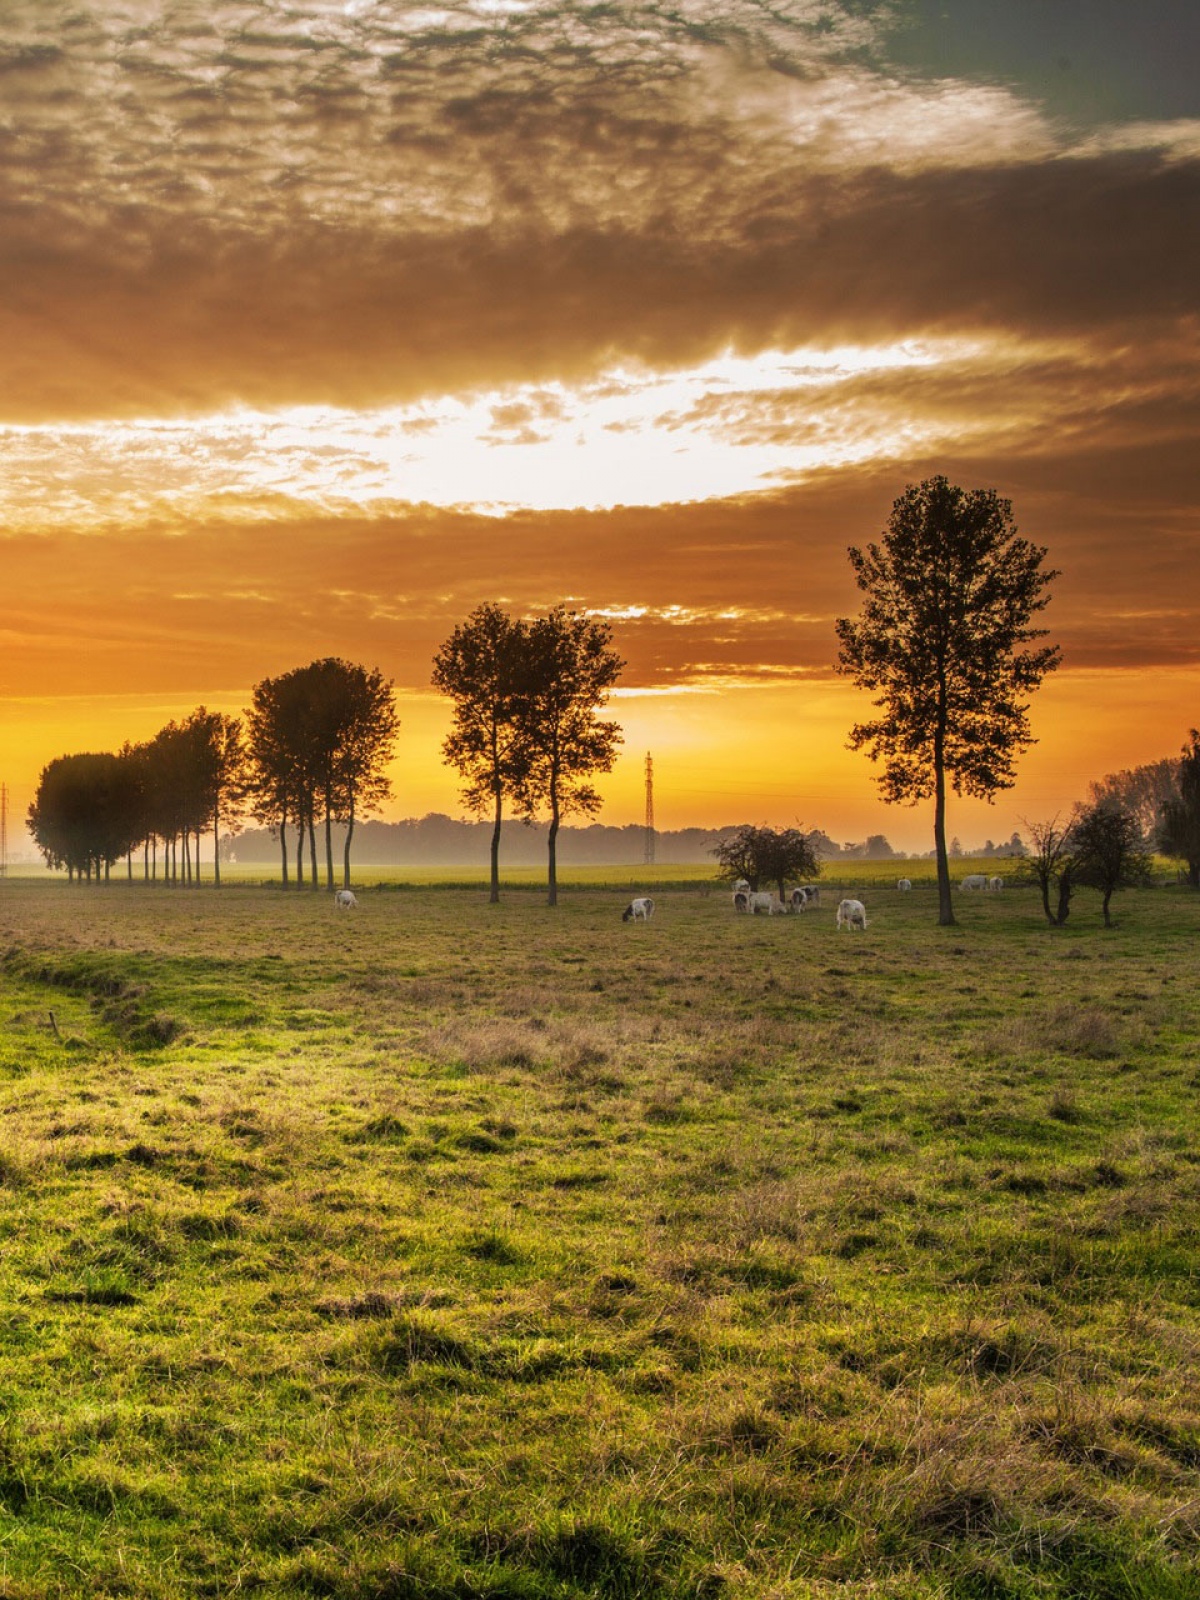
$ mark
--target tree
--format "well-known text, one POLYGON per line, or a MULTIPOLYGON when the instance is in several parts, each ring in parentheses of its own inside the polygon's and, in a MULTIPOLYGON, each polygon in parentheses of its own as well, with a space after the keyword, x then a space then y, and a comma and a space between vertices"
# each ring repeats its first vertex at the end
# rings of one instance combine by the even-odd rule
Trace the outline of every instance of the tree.
POLYGON ((1162 802, 1157 836, 1158 847, 1167 855, 1186 862, 1189 885, 1200 889, 1200 732, 1193 728, 1190 733, 1190 745, 1185 743, 1178 766, 1175 794, 1162 802))
POLYGON ((1090 784, 1091 804, 1113 804, 1134 814, 1144 838, 1151 838, 1158 824, 1163 806, 1178 794, 1179 759, 1164 759, 1107 775, 1100 780, 1090 784))
POLYGON ((454 701, 453 725, 442 746, 445 760, 457 769, 465 784, 459 793, 469 812, 479 815, 491 810, 493 822, 490 852, 490 903, 499 902, 499 853, 505 799, 519 800, 522 783, 527 774, 527 746, 522 740, 518 711, 523 673, 527 665, 529 625, 511 618, 495 604, 483 604, 455 630, 434 656, 432 683, 454 701))
POLYGON ((1150 857, 1143 847, 1142 832, 1137 816, 1133 812, 1110 803, 1103 803, 1079 810, 1073 822, 1072 829, 1077 857, 1075 876, 1078 882, 1098 890, 1102 895, 1102 909, 1105 928, 1111 927, 1110 902, 1114 891, 1144 882, 1149 875, 1150 857))
POLYGON ((1058 574, 1041 566, 1046 550, 1016 536, 1009 502, 990 490, 962 490, 939 475, 909 488, 895 501, 881 543, 847 551, 857 585, 867 598, 858 619, 838 618, 839 670, 872 694, 883 715, 852 727, 850 748, 868 747, 870 760, 883 763, 878 781, 886 801, 912 803, 933 797, 940 924, 954 924, 945 831, 947 776, 956 792, 987 799, 1015 782, 1015 758, 1032 740, 1024 699, 1058 663, 1058 647, 1019 648, 1046 634, 1029 620, 1048 603, 1047 587, 1058 574))
POLYGON ((296 885, 303 885, 303 844, 307 834, 312 887, 318 886, 315 822, 319 809, 324 820, 327 887, 334 887, 332 823, 344 823, 343 884, 349 886, 351 845, 356 821, 376 808, 391 792, 385 768, 391 757, 399 725, 391 683, 379 672, 336 658, 324 658, 255 685, 247 721, 255 818, 277 831, 281 842, 283 884, 288 884, 286 829, 289 820, 297 826, 296 885))
POLYGON ((67 868, 68 875, 108 880, 111 865, 127 853, 137 839, 141 818, 141 782, 135 764, 120 755, 105 752, 72 754, 55 759, 44 768, 27 816, 29 831, 49 866, 67 868))
POLYGON ((543 808, 549 811, 548 852, 548 904, 557 905, 556 844, 562 818, 570 813, 595 814, 602 799, 589 780, 592 774, 611 771, 623 735, 618 724, 598 718, 625 663, 611 646, 611 627, 560 606, 525 625, 525 665, 515 711, 518 739, 514 757, 521 772, 516 801, 518 814, 531 822, 543 808))
POLYGON ((1033 882, 1038 886, 1045 915, 1051 927, 1064 925, 1068 919, 1070 903, 1075 885, 1076 849, 1072 822, 1061 824, 1057 814, 1049 822, 1030 822, 1023 819, 1033 847, 1025 853, 1018 869, 1018 875, 1033 882), (1051 893, 1057 896, 1056 910, 1051 909, 1051 893))
POLYGON ((786 879, 813 879, 820 874, 820 862, 810 837, 798 828, 776 830, 764 825, 758 827, 748 824, 742 826, 730 837, 719 842, 711 851, 719 863, 719 876, 734 881, 745 879, 756 892, 762 882, 775 882, 781 900, 786 898, 786 879))

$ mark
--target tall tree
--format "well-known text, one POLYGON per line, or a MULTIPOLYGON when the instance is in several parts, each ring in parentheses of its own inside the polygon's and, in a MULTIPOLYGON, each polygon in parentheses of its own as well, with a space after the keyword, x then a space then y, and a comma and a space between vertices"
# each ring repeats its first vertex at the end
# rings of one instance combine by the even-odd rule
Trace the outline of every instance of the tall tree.
POLYGON ((459 794, 468 811, 479 816, 491 811, 493 822, 490 850, 490 903, 499 903, 499 856, 505 800, 518 800, 527 765, 518 712, 523 673, 527 667, 529 625, 510 617, 497 605, 490 603, 479 606, 444 642, 433 659, 432 683, 453 701, 453 722, 442 748, 446 762, 456 768, 464 782, 459 794))
POLYGON ((988 489, 966 491, 939 475, 908 488, 895 502, 880 543, 847 551, 858 588, 867 596, 858 619, 838 618, 839 669, 874 696, 882 715, 851 729, 850 748, 868 747, 870 760, 883 763, 878 781, 886 801, 912 803, 933 797, 940 924, 954 923, 945 829, 947 776, 956 792, 987 799, 1015 782, 1015 758, 1030 742, 1027 696, 1058 663, 1058 647, 1021 648, 1046 633, 1029 622, 1048 602, 1047 587, 1058 574, 1041 566, 1047 551, 1017 536, 1009 502, 988 489))
POLYGON ((516 810, 530 821, 544 808, 549 814, 548 847, 548 905, 557 905, 556 845, 562 818, 571 813, 595 814, 602 799, 589 780, 593 774, 611 771, 623 735, 619 726, 598 716, 625 663, 611 645, 611 627, 561 606, 526 624, 525 669, 516 711, 521 771, 516 810))
POLYGON ((49 866, 66 868, 69 876, 108 881, 112 864, 128 853, 137 839, 142 820, 140 775, 134 763, 118 753, 78 753, 54 759, 44 768, 27 816, 29 831, 49 866))
POLYGON ((1042 822, 1024 820, 1032 845, 1018 866, 1018 876, 1037 885, 1046 919, 1051 926, 1060 926, 1066 923, 1075 886, 1076 850, 1072 820, 1061 824, 1057 813, 1051 820, 1042 822), (1056 910, 1051 908, 1051 894, 1056 893, 1056 910))
POLYGON ((1163 853, 1186 862, 1189 885, 1200 889, 1200 732, 1193 728, 1190 733, 1190 744, 1184 745, 1178 767, 1176 792, 1161 805, 1157 842, 1163 853))

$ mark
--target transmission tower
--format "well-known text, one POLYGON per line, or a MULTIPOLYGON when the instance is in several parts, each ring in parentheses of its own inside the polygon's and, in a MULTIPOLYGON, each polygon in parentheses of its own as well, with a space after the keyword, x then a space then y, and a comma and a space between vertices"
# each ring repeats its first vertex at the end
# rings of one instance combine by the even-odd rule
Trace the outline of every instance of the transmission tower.
POLYGON ((0 788, 0 877, 6 877, 8 861, 7 826, 8 798, 7 784, 2 784, 0 788))
POLYGON ((651 754, 647 752, 645 759, 645 827, 644 860, 646 864, 653 864, 655 860, 655 833, 653 791, 653 763, 651 754))

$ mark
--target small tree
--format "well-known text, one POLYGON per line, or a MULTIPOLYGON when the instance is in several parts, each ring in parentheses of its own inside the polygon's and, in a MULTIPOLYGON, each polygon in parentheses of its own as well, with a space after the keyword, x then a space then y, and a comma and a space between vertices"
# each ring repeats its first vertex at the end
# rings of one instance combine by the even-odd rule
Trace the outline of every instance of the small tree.
POLYGON ((1150 859, 1142 844, 1142 831, 1135 813, 1111 804, 1098 804, 1080 811, 1074 820, 1072 830, 1077 856, 1075 875, 1077 882, 1098 890, 1102 895, 1102 909, 1105 928, 1111 927, 1110 902, 1114 891, 1144 882, 1149 875, 1150 859))
POLYGON ((1184 745, 1178 768, 1176 793, 1162 802, 1157 833, 1158 847, 1167 855, 1185 861, 1189 884, 1194 888, 1200 888, 1200 732, 1193 728, 1190 733, 1190 744, 1184 745))
POLYGON ((499 855, 505 799, 518 799, 526 772, 527 748, 522 741, 518 712, 523 674, 527 667, 528 625, 512 618, 493 603, 478 607, 439 649, 433 661, 432 683, 454 701, 452 730, 442 744, 445 760, 456 768, 465 782, 459 794, 468 810, 477 816, 491 810, 493 823, 490 852, 490 903, 499 903, 499 855))
POLYGON ((867 596, 859 619, 838 619, 839 669, 872 694, 883 715, 851 729, 850 747, 868 746, 871 760, 884 763, 878 781, 886 800, 913 803, 933 797, 940 924, 954 924, 945 828, 947 775, 956 791, 987 799, 1015 782, 1015 756, 1032 741, 1024 699, 1058 663, 1058 648, 1021 649, 1047 630, 1030 627, 1030 619, 1048 603, 1044 591, 1057 574, 1040 567, 1046 551, 1016 536, 1009 502, 990 490, 965 491, 939 476, 910 487, 895 502, 881 543, 848 552, 858 588, 867 596))
POLYGON ((1051 926, 1063 926, 1066 922, 1075 885, 1076 849, 1072 822, 1060 823, 1057 815, 1048 822, 1030 822, 1022 818, 1032 844, 1019 864, 1018 875, 1038 885, 1046 919, 1051 926), (1051 893, 1056 895, 1056 910, 1051 909, 1051 893))
POLYGON ((820 863, 814 847, 808 836, 800 829, 775 830, 766 825, 758 826, 742 825, 730 838, 719 842, 711 851, 719 863, 718 876, 735 882, 744 878, 756 892, 762 882, 775 882, 781 901, 786 896, 786 879, 810 879, 819 875, 820 863))
POLYGON ((548 904, 557 905, 556 844, 562 818, 569 813, 595 814, 602 798, 589 781, 592 774, 611 771, 622 736, 621 727, 598 716, 625 663, 611 646, 611 627, 559 606, 525 626, 525 665, 515 711, 518 739, 512 756, 521 774, 517 792, 517 810, 528 821, 543 808, 549 811, 548 852, 548 904))

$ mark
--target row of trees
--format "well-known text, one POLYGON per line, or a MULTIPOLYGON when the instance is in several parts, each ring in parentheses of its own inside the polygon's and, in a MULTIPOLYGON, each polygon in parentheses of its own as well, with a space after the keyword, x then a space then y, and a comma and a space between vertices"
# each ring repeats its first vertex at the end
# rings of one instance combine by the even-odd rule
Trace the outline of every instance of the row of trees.
POLYGON ((332 824, 344 823, 343 882, 349 882, 351 842, 355 820, 378 806, 390 793, 386 772, 399 727, 392 687, 380 673, 336 658, 325 658, 255 685, 250 712, 242 719, 199 708, 183 722, 171 722, 146 743, 125 745, 119 753, 85 753, 58 757, 43 770, 28 816, 29 830, 48 864, 85 878, 108 878, 113 864, 142 850, 144 876, 157 879, 160 849, 163 879, 172 883, 199 883, 202 836, 212 833, 215 882, 220 883, 221 833, 235 831, 247 816, 272 829, 281 843, 283 884, 289 884, 288 827, 295 838, 295 883, 304 882, 304 850, 307 843, 313 886, 319 882, 316 825, 324 824, 327 885, 333 886, 332 824))
POLYGON ((473 815, 491 814, 493 825, 490 853, 490 900, 499 901, 499 850, 506 803, 525 822, 548 813, 548 902, 557 904, 557 838, 562 819, 569 814, 593 815, 602 801, 591 780, 594 774, 611 771, 622 736, 620 726, 599 716, 624 664, 613 648, 609 625, 557 606, 544 616, 528 620, 511 617, 494 603, 478 607, 441 647, 434 658, 432 683, 453 700, 452 728, 443 745, 444 755, 463 777, 462 802, 473 815))
MULTIPOLYGON (((294 840, 294 882, 305 883, 305 847, 311 885, 319 883, 318 831, 322 834, 326 884, 334 886, 333 829, 342 830, 342 883, 348 885, 355 822, 378 810, 391 793, 386 772, 399 728, 392 685, 379 672, 330 657, 258 683, 244 719, 198 709, 183 723, 170 723, 146 744, 127 745, 119 752, 61 756, 44 769, 27 818, 31 834, 48 863, 84 878, 107 878, 114 863, 142 849, 146 878, 157 878, 160 849, 166 881, 198 883, 202 834, 212 834, 215 882, 220 882, 221 839, 252 818, 279 839, 283 885, 293 881, 288 839, 294 840)), ((548 814, 548 901, 557 903, 557 835, 565 816, 594 814, 602 802, 591 778, 612 769, 622 729, 599 715, 624 664, 612 646, 610 626, 559 606, 537 619, 512 618, 494 604, 479 607, 437 651, 432 682, 453 701, 453 720, 443 753, 463 779, 462 799, 470 812, 492 814, 491 898, 499 899, 499 847, 505 806, 526 823, 548 814)))

